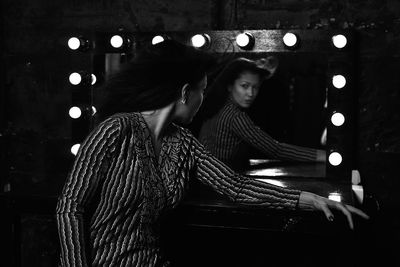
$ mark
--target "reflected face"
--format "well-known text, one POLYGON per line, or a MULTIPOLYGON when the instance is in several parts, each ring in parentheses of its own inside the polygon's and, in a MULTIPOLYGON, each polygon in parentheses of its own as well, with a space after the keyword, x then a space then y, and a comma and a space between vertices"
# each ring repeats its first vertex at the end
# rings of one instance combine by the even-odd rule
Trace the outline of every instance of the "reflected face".
POLYGON ((228 87, 231 97, 235 103, 237 103, 240 107, 244 108, 248 108, 252 105, 258 94, 261 81, 260 82, 260 77, 258 74, 246 71, 241 73, 237 79, 235 80, 233 84, 228 87))
POLYGON ((204 93, 207 86, 207 76, 204 76, 198 83, 191 85, 188 91, 187 96, 186 102, 184 104, 180 103, 176 108, 176 121, 180 123, 187 124, 191 122, 198 111, 203 101, 204 93))

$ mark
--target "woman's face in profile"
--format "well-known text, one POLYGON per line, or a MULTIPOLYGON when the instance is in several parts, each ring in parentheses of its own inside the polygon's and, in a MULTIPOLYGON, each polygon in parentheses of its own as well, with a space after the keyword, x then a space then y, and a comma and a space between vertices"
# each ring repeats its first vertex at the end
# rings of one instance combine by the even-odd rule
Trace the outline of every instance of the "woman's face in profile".
POLYGON ((248 108, 252 105, 258 94, 260 85, 260 78, 258 74, 252 72, 244 71, 239 76, 228 89, 230 93, 232 98, 240 107, 244 108, 248 108))

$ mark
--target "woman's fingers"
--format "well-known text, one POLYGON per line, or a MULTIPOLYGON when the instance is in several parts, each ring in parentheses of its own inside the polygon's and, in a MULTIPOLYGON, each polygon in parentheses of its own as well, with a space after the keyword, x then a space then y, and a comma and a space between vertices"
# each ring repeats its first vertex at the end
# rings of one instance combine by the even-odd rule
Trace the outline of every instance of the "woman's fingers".
POLYGON ((303 191, 300 196, 299 203, 299 208, 305 210, 319 210, 323 211, 328 220, 332 221, 334 217, 330 209, 335 209, 341 211, 346 217, 348 222, 351 229, 354 229, 354 224, 352 216, 355 214, 365 219, 369 219, 369 216, 362 211, 352 206, 343 204, 344 203, 334 201, 318 195, 311 193, 303 191))
POLYGON ((360 210, 352 206, 348 205, 346 205, 346 208, 352 213, 354 213, 364 218, 364 219, 368 219, 370 218, 367 214, 360 210))
POLYGON ((326 217, 329 221, 333 221, 334 217, 332 213, 328 207, 328 205, 324 203, 321 203, 320 206, 321 209, 324 213, 326 217))
POLYGON ((350 211, 342 204, 338 202, 332 201, 334 207, 339 210, 346 216, 349 223, 350 229, 354 230, 354 225, 352 215, 350 211))
POLYGON ((335 207, 333 208, 335 208, 341 211, 346 216, 349 223, 350 228, 353 229, 354 229, 354 224, 353 220, 352 215, 355 214, 365 219, 369 219, 369 216, 362 211, 352 206, 343 204, 338 202, 333 201, 329 203, 335 207))

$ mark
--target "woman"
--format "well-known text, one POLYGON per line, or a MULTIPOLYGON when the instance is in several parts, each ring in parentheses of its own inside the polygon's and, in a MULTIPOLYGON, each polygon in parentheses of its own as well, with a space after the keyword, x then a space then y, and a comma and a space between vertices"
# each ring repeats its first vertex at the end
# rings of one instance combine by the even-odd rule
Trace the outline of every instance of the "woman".
POLYGON ((247 167, 251 148, 255 148, 270 158, 283 160, 309 162, 317 161, 324 162, 326 157, 325 151, 292 145, 278 142, 257 126, 245 112, 254 102, 258 94, 260 86, 264 78, 271 74, 266 65, 266 61, 255 61, 244 58, 238 58, 231 61, 216 78, 210 90, 210 94, 202 110, 204 121, 200 129, 199 139, 208 150, 218 158, 236 171, 241 171, 247 167))
POLYGON ((353 207, 334 202, 311 193, 277 187, 262 182, 241 177, 205 150, 189 131, 176 125, 189 123, 201 105, 207 82, 206 72, 212 62, 208 56, 196 50, 173 41, 164 41, 144 51, 120 73, 110 80, 106 87, 108 95, 102 109, 104 120, 91 132, 82 145, 58 201, 56 213, 61 247, 61 266, 169 266, 162 254, 157 233, 159 218, 166 211, 176 206, 184 195, 190 174, 194 174, 198 179, 234 201, 273 208, 291 210, 295 209, 322 210, 328 218, 334 218, 330 209, 340 209, 347 217, 351 228, 353 226, 352 213, 367 217, 363 212, 353 207))

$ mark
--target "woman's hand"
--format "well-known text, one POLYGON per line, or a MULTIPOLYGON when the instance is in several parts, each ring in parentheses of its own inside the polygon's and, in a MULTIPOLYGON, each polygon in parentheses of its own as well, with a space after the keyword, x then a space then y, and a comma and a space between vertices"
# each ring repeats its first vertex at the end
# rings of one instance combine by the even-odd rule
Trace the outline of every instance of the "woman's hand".
POLYGON ((350 228, 354 230, 354 225, 352 215, 355 214, 365 219, 369 219, 369 216, 362 211, 352 206, 328 199, 312 193, 303 191, 300 195, 298 207, 302 210, 319 210, 324 212, 328 220, 333 221, 334 217, 330 209, 335 209, 340 211, 346 216, 349 223, 350 228))

